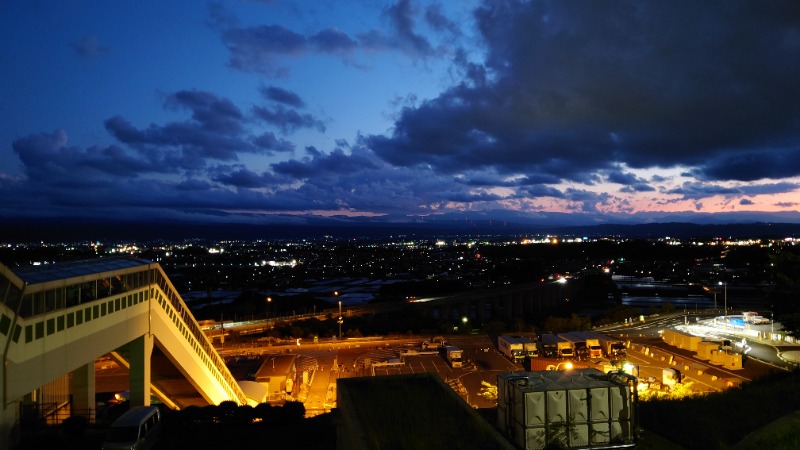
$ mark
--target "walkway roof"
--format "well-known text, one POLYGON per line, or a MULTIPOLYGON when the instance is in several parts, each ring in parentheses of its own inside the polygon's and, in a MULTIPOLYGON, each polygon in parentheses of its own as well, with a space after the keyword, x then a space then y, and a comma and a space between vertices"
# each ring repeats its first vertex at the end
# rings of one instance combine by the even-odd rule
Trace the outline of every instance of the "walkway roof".
POLYGON ((124 258, 104 258, 93 260, 66 262, 59 262, 51 264, 21 267, 8 267, 8 269, 16 275, 24 282, 28 284, 34 284, 113 271, 125 269, 152 264, 152 262, 144 259, 122 257, 124 258))

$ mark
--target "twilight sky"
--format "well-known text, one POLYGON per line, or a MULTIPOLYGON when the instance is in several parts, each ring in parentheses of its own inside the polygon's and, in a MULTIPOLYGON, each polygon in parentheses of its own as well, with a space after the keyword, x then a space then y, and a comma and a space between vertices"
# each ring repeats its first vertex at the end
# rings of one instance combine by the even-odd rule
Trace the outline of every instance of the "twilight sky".
POLYGON ((264 222, 305 215, 382 217, 392 220, 456 213, 543 217, 556 213, 571 213, 578 221, 646 220, 656 213, 797 212, 800 208, 800 2, 668 1, 663 2, 350 0, 92 1, 8 0, 0 6, 0 218, 70 216, 264 222))

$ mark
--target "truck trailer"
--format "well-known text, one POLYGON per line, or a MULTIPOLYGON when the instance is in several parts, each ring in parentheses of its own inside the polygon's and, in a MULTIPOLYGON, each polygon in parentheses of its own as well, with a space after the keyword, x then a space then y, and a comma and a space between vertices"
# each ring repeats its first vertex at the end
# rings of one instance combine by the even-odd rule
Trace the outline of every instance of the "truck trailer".
POLYGON ((498 350, 507 358, 517 363, 521 362, 526 358, 524 341, 522 337, 518 336, 500 335, 502 336, 498 336, 498 350))
POLYGON ((539 450, 552 447, 571 449, 612 448, 634 448, 637 444, 639 427, 637 410, 638 404, 635 378, 624 374, 613 372, 607 374, 588 368, 563 371, 512 372, 498 374, 498 395, 497 424, 499 429, 520 448, 528 450, 539 450))
POLYGON ((534 340, 523 336, 523 347, 525 354, 527 358, 534 358, 539 356, 539 352, 537 342, 534 340))
POLYGON ((560 340, 557 343, 558 357, 564 359, 572 359, 575 355, 575 350, 572 342, 560 336, 558 336, 560 340))
POLYGON ((564 333, 560 333, 559 336, 572 344, 573 356, 579 360, 584 360, 589 358, 589 349, 586 342, 586 338, 579 332, 568 332, 564 333))
POLYGON ((624 342, 620 340, 598 332, 598 338, 603 350, 608 358, 613 360, 620 359, 624 359, 627 355, 627 350, 624 342))
POLYGON ((558 346, 559 338, 555 334, 549 333, 543 333, 539 342, 540 342, 540 354, 546 358, 556 358, 558 355, 558 346))
POLYGON ((588 348, 589 358, 593 359, 602 358, 603 356, 603 350, 602 346, 600 342, 600 333, 593 331, 590 330, 578 332, 584 336, 587 348, 588 348))
POLYGON ((463 350, 456 346, 448 346, 444 348, 445 353, 445 357, 448 363, 454 368, 459 368, 463 366, 463 362, 462 358, 463 356, 463 350))

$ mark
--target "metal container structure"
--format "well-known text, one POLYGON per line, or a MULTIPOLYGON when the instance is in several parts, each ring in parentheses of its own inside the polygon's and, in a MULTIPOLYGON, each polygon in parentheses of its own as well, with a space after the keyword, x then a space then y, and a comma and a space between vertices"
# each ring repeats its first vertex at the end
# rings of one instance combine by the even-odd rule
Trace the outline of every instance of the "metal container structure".
POLYGON ((637 403, 635 378, 624 374, 615 373, 605 374, 595 369, 588 368, 565 371, 515 372, 498 375, 498 426, 518 447, 528 450, 540 450, 552 443, 571 449, 630 448, 635 447, 638 423, 636 411, 637 403))

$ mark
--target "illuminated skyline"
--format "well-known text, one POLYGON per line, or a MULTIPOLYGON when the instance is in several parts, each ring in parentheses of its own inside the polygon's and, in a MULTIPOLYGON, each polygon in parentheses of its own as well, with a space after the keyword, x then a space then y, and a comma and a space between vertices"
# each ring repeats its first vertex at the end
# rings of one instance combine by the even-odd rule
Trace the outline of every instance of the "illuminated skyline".
POLYGON ((800 221, 800 14, 792 2, 751 3, 711 2, 533 2, 501 1, 441 2, 417 0, 328 2, 242 1, 227 2, 7 2, 0 6, 3 74, 0 80, 0 217, 129 217, 202 221, 283 222, 312 215, 360 217, 395 221, 457 213, 544 220, 554 214, 574 223, 642 222, 701 213, 750 213, 748 219, 800 221))

